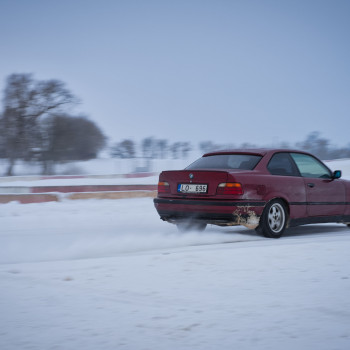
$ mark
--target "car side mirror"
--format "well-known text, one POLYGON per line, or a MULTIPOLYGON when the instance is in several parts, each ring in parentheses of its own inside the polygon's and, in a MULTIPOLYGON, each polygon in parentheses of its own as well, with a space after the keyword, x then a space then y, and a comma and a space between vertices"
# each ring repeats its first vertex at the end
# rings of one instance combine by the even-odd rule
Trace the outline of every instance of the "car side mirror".
POLYGON ((333 172, 333 176, 332 177, 333 179, 337 179, 341 178, 342 173, 341 170, 337 170, 333 172))

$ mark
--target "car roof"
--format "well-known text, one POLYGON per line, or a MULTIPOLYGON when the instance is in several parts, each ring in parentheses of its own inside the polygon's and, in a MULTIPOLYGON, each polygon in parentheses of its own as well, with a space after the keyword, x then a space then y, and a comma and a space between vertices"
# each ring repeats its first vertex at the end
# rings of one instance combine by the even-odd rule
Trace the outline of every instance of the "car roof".
POLYGON ((252 148, 250 149, 235 149, 221 150, 210 152, 207 153, 203 155, 203 157, 215 155, 236 154, 247 154, 264 156, 269 153, 289 152, 298 153, 310 154, 310 153, 299 150, 293 149, 271 148, 252 148))

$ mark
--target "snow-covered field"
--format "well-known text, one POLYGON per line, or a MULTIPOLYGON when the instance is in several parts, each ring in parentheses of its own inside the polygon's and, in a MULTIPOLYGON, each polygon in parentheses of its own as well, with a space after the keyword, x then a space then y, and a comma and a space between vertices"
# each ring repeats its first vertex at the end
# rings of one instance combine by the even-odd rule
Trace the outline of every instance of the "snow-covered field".
MULTIPOLYGON (((279 240, 266 239, 243 227, 226 228, 212 227, 201 233, 179 233, 175 226, 160 221, 150 198, 118 200, 81 200, 22 205, 14 202, 0 205, 0 349, 9 350, 27 349, 88 350, 189 349, 193 350, 218 349, 290 350, 295 349, 350 350, 350 230, 343 224, 310 225, 291 229, 279 240)), ((349 161, 329 162, 329 167, 343 170, 345 178, 349 178, 349 161)))
POLYGON ((204 233, 179 234, 174 226, 160 221, 149 198, 142 199, 66 201, 55 203, 21 205, 16 202, 0 206, 0 349, 12 350, 25 349, 133 349, 345 349, 350 349, 350 230, 343 225, 313 225, 290 229, 282 240, 265 239, 242 227, 230 228, 209 227, 204 233))
MULTIPOLYGON (((127 159, 105 158, 99 158, 86 161, 79 161, 57 164, 54 168, 56 175, 95 175, 118 174, 126 174, 142 170, 148 172, 159 172, 165 169, 171 170, 174 169, 182 169, 200 157, 201 153, 193 151, 187 159, 149 159, 139 158, 127 159)), ((32 163, 17 161, 14 167, 14 173, 16 176, 29 175, 39 175, 42 171, 41 164, 33 162, 32 163)), ((0 159, 0 176, 4 176, 6 172, 8 164, 7 160, 4 159, 0 159)))
POLYGON ((150 176, 131 178, 124 178, 109 176, 111 177, 99 178, 92 177, 80 178, 62 178, 54 179, 56 178, 48 179, 26 179, 25 177, 15 178, 9 177, 11 178, 0 179, 0 187, 29 187, 34 186, 38 187, 43 186, 62 186, 97 185, 123 185, 144 184, 157 185, 159 176, 157 175, 155 176, 150 176))

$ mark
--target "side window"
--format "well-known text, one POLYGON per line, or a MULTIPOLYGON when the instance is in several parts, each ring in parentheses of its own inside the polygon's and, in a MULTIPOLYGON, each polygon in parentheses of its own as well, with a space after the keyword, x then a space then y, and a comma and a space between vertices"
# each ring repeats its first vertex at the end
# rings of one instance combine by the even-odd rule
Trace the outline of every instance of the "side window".
POLYGON ((293 161, 288 153, 275 153, 269 162, 267 168, 272 175, 293 176, 300 176, 297 170, 293 161))
POLYGON ((297 166, 300 172, 303 177, 314 178, 327 178, 327 179, 332 177, 332 175, 330 171, 325 165, 315 158, 311 156, 304 154, 295 153, 291 153, 291 155, 297 166))

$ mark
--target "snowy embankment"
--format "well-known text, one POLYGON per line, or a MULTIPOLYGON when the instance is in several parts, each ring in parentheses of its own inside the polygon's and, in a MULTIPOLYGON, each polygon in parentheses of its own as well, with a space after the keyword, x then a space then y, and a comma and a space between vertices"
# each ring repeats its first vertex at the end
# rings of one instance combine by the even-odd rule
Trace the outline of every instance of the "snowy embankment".
POLYGON ((136 174, 93 176, 63 176, 41 177, 6 177, 0 178, 0 203, 6 203, 16 201, 23 203, 38 203, 54 201, 59 201, 65 199, 89 199, 93 198, 106 199, 115 199, 137 197, 153 197, 156 195, 158 176, 152 173, 146 173, 142 174, 136 174))
MULTIPOLYGON (((69 165, 71 169, 76 171, 74 175, 58 175, 52 176, 26 175, 6 177, 0 177, 0 203, 8 203, 13 201, 17 201, 23 204, 59 201, 66 198, 71 199, 88 199, 92 198, 105 199, 115 199, 137 197, 154 197, 156 193, 158 178, 158 173, 151 172, 135 173, 113 173, 114 165, 119 161, 114 159, 96 159, 90 161, 73 163, 69 165)), ((38 174, 40 169, 35 164, 25 169, 23 164, 19 162, 16 170, 23 174, 38 174)), ((123 166, 118 169, 135 169, 135 161, 141 160, 119 160, 123 166)), ((3 160, 0 164, 0 171, 5 169, 5 163, 3 160)), ((172 166, 180 165, 180 160, 174 160, 172 166)), ((164 160, 159 160, 158 163, 164 163, 164 160)))
MULTIPOLYGON (((350 258, 350 230, 343 224, 311 225, 288 229, 284 237, 278 240, 266 239, 243 227, 210 227, 202 233, 179 234, 174 226, 159 220, 151 198, 117 200, 82 200, 23 205, 18 203, 0 204, 0 349, 113 350, 117 349, 188 350, 224 349, 345 350, 350 349, 350 258)), ((349 177, 344 164, 328 164, 344 171, 344 177, 349 177)))

